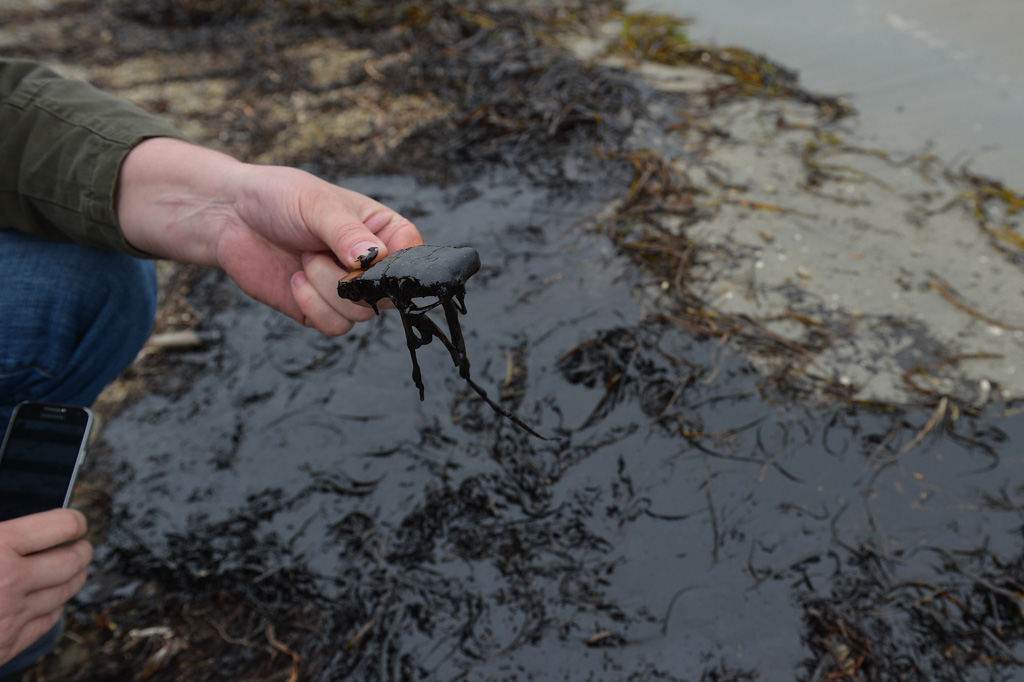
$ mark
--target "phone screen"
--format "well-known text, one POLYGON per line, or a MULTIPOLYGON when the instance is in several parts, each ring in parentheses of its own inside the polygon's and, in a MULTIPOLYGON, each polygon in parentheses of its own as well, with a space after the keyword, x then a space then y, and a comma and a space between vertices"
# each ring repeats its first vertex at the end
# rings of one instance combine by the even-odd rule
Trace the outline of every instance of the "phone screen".
POLYGON ((69 499, 91 419, 87 410, 79 407, 36 404, 21 404, 12 418, 0 458, 0 520, 5 520, 65 506, 69 499))

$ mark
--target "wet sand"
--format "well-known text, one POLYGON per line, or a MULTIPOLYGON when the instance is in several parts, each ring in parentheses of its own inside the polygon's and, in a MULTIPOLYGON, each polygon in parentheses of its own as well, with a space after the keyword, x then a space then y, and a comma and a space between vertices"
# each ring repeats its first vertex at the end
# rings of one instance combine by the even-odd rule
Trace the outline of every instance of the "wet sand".
POLYGON ((726 0, 710 3, 691 0, 635 0, 628 5, 635 11, 666 11, 696 19, 689 33, 698 40, 740 45, 766 54, 797 70, 805 86, 818 91, 848 94, 859 111, 863 133, 885 148, 914 149, 931 140, 943 157, 970 159, 977 171, 993 175, 1019 188, 1024 187, 1024 135, 1019 124, 1024 118, 1024 43, 1018 38, 1024 21, 1024 4, 1011 0, 991 0, 970 4, 947 0, 859 0, 840 4, 798 0, 764 3, 753 0, 726 0))

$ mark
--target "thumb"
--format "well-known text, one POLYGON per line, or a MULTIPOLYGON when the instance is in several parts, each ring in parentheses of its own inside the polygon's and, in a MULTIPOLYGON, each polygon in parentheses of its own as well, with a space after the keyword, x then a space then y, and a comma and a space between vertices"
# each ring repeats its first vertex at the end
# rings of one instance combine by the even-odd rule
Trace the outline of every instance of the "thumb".
POLYGON ((323 195, 311 206, 309 228, 337 257, 342 266, 350 270, 364 269, 392 252, 425 243, 416 227, 408 220, 390 208, 367 196, 332 184, 329 198, 323 195))
POLYGON ((347 223, 328 229, 328 234, 324 240, 339 259, 343 267, 351 271, 366 269, 373 263, 387 255, 388 250, 385 244, 368 228, 361 223, 347 223))
POLYGON ((387 236, 378 234, 383 226, 380 219, 381 214, 395 214, 373 200, 358 193, 324 183, 316 191, 300 194, 300 199, 306 199, 300 209, 307 229, 314 235, 336 256, 343 267, 349 270, 364 269, 389 253, 384 240, 387 236))

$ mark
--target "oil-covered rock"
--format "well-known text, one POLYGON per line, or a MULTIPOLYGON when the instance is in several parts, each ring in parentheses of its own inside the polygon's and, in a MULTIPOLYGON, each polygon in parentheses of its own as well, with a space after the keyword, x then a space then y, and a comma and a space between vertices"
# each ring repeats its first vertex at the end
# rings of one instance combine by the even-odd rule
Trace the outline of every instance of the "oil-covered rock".
POLYGON ((470 366, 458 314, 466 314, 465 295, 466 281, 481 268, 478 251, 469 247, 437 246, 420 246, 400 250, 362 271, 356 271, 338 283, 338 293, 341 298, 370 304, 378 314, 377 302, 385 298, 390 299, 400 313, 413 366, 413 380, 423 401, 425 391, 416 351, 436 337, 444 344, 462 377, 493 409, 536 437, 545 438, 512 414, 493 401, 470 376, 470 366), (444 310, 450 338, 440 328, 426 313, 439 306, 444 310), (418 304, 415 300, 437 297, 433 303, 418 304))

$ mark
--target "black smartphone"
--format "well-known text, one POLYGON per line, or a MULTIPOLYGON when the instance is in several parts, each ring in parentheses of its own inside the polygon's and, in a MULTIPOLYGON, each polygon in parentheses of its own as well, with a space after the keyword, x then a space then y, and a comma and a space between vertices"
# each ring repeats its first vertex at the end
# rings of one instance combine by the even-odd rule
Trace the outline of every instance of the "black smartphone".
POLYGON ((36 402, 23 402, 16 407, 8 426, 0 452, 0 521, 67 506, 70 500, 79 468, 85 454, 93 420, 92 412, 85 407, 36 402))

